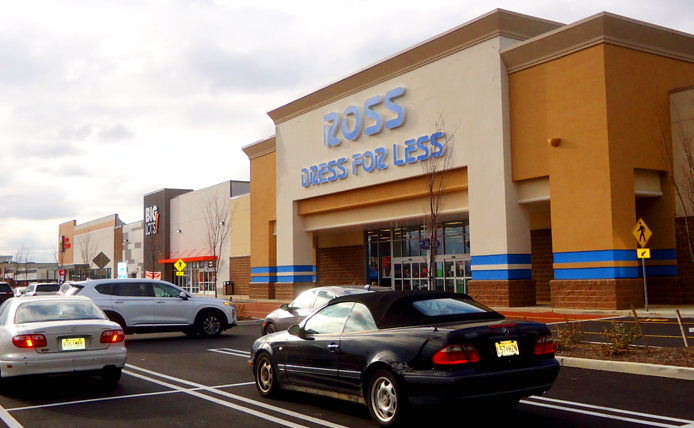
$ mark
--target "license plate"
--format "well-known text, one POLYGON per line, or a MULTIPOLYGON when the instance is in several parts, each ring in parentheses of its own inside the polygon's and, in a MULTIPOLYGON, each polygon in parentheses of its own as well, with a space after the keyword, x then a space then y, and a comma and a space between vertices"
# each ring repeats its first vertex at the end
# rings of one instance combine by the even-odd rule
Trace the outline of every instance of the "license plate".
POLYGON ((503 341, 495 343, 497 355, 499 357, 511 356, 520 354, 518 346, 517 341, 513 340, 503 341))
POLYGON ((63 338, 62 341, 62 350, 82 350, 86 349, 86 342, 84 338, 63 338))

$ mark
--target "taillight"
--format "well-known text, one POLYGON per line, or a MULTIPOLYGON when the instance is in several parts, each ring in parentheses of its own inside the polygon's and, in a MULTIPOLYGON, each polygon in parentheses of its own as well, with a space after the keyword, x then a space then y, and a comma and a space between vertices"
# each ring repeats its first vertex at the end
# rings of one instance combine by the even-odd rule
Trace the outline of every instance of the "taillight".
POLYGON ((548 336, 543 336, 538 338, 535 343, 534 352, 536 355, 553 354, 555 351, 555 346, 553 341, 553 337, 550 335, 546 335, 548 336))
POLYGON ((15 346, 19 348, 28 348, 47 347, 47 341, 45 336, 41 334, 36 334, 34 335, 20 335, 12 337, 12 341, 15 346))
POLYGON ((442 349, 435 353, 432 359, 433 363, 439 365, 452 365, 470 363, 474 363, 480 361, 480 355, 476 348, 470 344, 458 344, 454 345, 450 345, 442 349))
POLYGON ((124 332, 121 330, 108 330, 101 333, 100 343, 116 343, 123 342, 125 337, 124 336, 124 332))

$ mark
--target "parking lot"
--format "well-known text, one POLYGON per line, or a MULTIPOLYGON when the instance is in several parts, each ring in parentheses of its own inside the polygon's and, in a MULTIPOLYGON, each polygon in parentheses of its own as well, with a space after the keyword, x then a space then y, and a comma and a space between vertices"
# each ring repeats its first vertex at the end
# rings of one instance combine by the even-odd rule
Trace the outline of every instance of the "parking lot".
MULTIPOLYGON (((248 350, 259 333, 258 325, 242 325, 226 332, 216 339, 190 338, 180 333, 129 335, 126 340, 129 353, 128 364, 116 390, 104 390, 96 378, 74 376, 40 377, 4 383, 5 393, 0 399, 0 416, 8 427, 178 427, 215 427, 225 425, 249 427, 283 426, 292 427, 375 427, 365 406, 296 393, 286 395, 280 400, 265 400, 257 393, 247 364, 248 350)), ((523 400, 516 409, 506 414, 490 414, 474 409, 421 408, 413 417, 413 424, 445 423, 450 417, 463 418, 470 423, 488 423, 490 418, 500 424, 528 423, 538 426, 663 426, 679 427, 694 424, 694 410, 691 406, 692 381, 627 375, 564 368, 554 388, 546 396, 523 400), (633 391, 653 391, 643 400, 635 400, 633 391)))

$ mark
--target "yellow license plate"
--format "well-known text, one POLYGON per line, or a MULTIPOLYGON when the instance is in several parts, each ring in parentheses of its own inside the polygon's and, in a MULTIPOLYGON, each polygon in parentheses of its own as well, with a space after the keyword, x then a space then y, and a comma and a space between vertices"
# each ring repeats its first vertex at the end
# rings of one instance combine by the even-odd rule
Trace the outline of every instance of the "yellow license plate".
POLYGON ((503 341, 495 343, 497 355, 499 357, 511 356, 520 354, 518 346, 517 341, 513 340, 503 341))
POLYGON ((86 342, 84 338, 66 338, 62 340, 62 350, 82 350, 86 349, 86 342))

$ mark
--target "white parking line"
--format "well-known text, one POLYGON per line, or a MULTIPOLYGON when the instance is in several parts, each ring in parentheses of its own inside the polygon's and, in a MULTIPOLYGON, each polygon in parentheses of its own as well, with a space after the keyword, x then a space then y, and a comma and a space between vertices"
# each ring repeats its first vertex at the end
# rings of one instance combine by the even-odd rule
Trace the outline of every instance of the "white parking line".
POLYGON ((690 426, 668 424, 654 421, 659 419, 663 421, 676 422, 684 424, 689 424, 694 423, 694 421, 636 412, 579 403, 542 397, 533 396, 528 399, 521 400, 521 403, 534 406, 554 409, 574 413, 603 418, 636 423, 644 425, 667 428, 684 428, 690 426), (583 407, 587 409, 591 409, 605 411, 618 414, 622 414, 647 418, 653 420, 641 419, 596 412, 598 411, 584 410, 574 407, 583 407), (539 402, 537 401, 544 401, 548 403, 539 402), (547 404, 551 402, 557 404, 547 404))
POLYGON ((246 358, 250 358, 250 352, 247 352, 235 350, 228 348, 219 348, 215 349, 208 349, 208 351, 213 352, 219 353, 236 356, 246 358))
MULTIPOLYGON (((342 425, 329 422, 279 407, 271 405, 267 403, 254 400, 244 397, 215 389, 197 383, 166 375, 127 364, 126 367, 183 384, 193 386, 199 389, 224 396, 224 397, 240 401, 244 403, 253 405, 268 410, 316 424, 332 428, 348 428, 342 425)), ((128 372, 128 374, 135 375, 135 373, 128 372)), ((249 383, 254 385, 254 382, 249 383)))
POLYGON ((23 426, 15 419, 9 413, 6 409, 1 406, 0 407, 0 419, 10 428, 23 428, 23 426))

